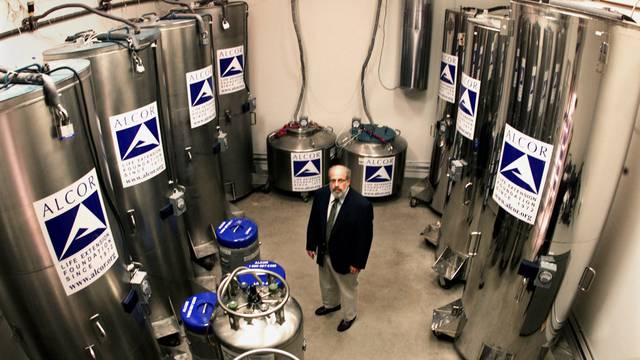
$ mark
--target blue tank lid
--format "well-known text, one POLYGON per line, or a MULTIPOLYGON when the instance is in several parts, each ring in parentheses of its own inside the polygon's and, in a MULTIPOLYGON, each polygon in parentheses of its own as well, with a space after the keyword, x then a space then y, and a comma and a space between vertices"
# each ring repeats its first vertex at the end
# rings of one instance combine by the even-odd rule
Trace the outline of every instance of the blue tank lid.
MULTIPOLYGON (((255 260, 243 265, 246 267, 253 269, 262 269, 274 272, 281 276, 282 278, 286 279, 286 274, 284 268, 277 263, 269 260, 255 260)), ((253 275, 249 274, 244 274, 237 276, 240 283, 244 282, 250 285, 258 285, 257 281, 253 275)), ((263 283, 267 282, 267 274, 260 274, 259 277, 263 283)), ((280 287, 281 283, 280 280, 276 279, 275 281, 280 287)))
POLYGON ((217 304, 217 294, 213 292, 204 292, 192 296, 186 299, 180 312, 181 318, 184 323, 186 328, 190 331, 202 334, 206 333, 208 328, 209 322, 217 304))
POLYGON ((224 221, 214 230, 219 244, 227 248, 238 249, 247 247, 251 245, 257 240, 258 234, 258 227, 254 222, 247 218, 233 218, 224 221))

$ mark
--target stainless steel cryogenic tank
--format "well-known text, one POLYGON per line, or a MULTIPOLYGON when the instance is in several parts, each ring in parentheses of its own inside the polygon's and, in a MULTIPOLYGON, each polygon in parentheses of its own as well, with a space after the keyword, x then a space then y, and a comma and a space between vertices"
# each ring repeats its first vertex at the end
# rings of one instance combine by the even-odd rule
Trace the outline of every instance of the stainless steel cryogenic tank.
POLYGON ((257 224, 247 218, 232 218, 224 221, 215 228, 215 234, 220 247, 220 265, 222 274, 228 274, 238 267, 243 265, 250 261, 255 260, 260 258, 260 243, 258 240, 259 233, 257 224))
POLYGON ((338 156, 340 163, 348 167, 351 171, 351 186, 366 197, 387 197, 399 193, 403 182, 406 157, 407 143, 405 139, 400 136, 400 131, 384 126, 361 124, 355 119, 351 129, 341 134, 338 138, 336 143, 338 147, 338 156))
POLYGON ((144 22, 140 26, 160 29, 162 45, 161 51, 162 57, 161 67, 166 79, 166 86, 168 98, 169 118, 165 118, 164 128, 168 129, 173 139, 173 149, 169 149, 176 167, 178 182, 185 187, 185 195, 188 207, 185 216, 188 236, 198 263, 210 270, 213 264, 213 256, 217 251, 213 228, 225 219, 228 207, 224 191, 220 167, 220 144, 218 140, 215 84, 208 27, 199 15, 191 14, 171 13, 163 17, 165 20, 144 22))
POLYGON ((640 33, 636 25, 624 22, 611 15, 605 16, 563 6, 514 0, 512 4, 515 37, 507 68, 512 81, 509 93, 502 99, 499 121, 506 123, 501 138, 501 147, 492 153, 491 166, 493 178, 480 218, 478 255, 472 264, 462 300, 462 309, 455 310, 466 323, 454 345, 465 358, 542 358, 568 315, 572 301, 579 288, 587 288, 593 273, 585 269, 602 230, 622 171, 624 158, 633 128, 640 97, 640 82, 629 80, 628 74, 640 72, 640 58, 627 55, 640 49, 640 33))
MULTIPOLYGON (((283 276, 267 268, 259 269, 251 269, 244 267, 239 267, 221 282, 218 292, 219 299, 217 308, 212 319, 212 326, 216 341, 219 343, 223 360, 232 359, 240 354, 250 350, 262 348, 275 348, 289 352, 303 360, 306 346, 303 328, 303 314, 300 305, 290 294, 290 288, 283 276), (256 280, 257 284, 242 279, 242 275, 249 275, 256 280)), ((280 360, 285 358, 278 355, 273 358, 280 360)))
POLYGON ((182 300, 192 293, 191 282, 193 272, 183 219, 180 215, 186 208, 178 186, 173 182, 171 158, 165 152, 167 147, 171 147, 172 140, 163 126, 166 122, 166 104, 159 93, 164 85, 163 74, 158 72, 161 43, 158 30, 144 29, 137 35, 130 28, 97 35, 98 42, 87 40, 81 35, 76 41, 46 51, 43 56, 48 60, 68 58, 87 58, 91 63, 100 130, 95 133, 104 144, 107 156, 101 158, 108 168, 119 215, 125 224, 127 235, 126 241, 134 260, 143 263, 148 272, 154 291, 154 297, 151 303, 151 316, 156 338, 177 334, 178 326, 174 314, 178 312, 182 300))
MULTIPOLYGON (((475 14, 461 10, 446 9, 445 13, 442 50, 439 75, 439 89, 435 124, 433 129, 434 141, 429 168, 429 176, 411 187, 411 206, 416 206, 419 200, 428 204, 431 209, 439 214, 443 212, 448 193, 447 176, 450 154, 455 132, 455 121, 458 109, 457 102, 459 94, 459 84, 463 66, 466 22, 466 18, 475 14)), ((432 242, 436 243, 437 239, 432 242)))
MULTIPOLYGON (((128 255, 123 249, 121 232, 102 177, 105 173, 96 161, 102 152, 100 144, 91 143, 91 129, 86 126, 96 118, 89 63, 84 59, 51 63, 51 79, 32 72, 28 74, 33 85, 13 85, 0 87, 0 168, 3 175, 3 185, 0 189, 0 247, 2 254, 0 265, 0 306, 7 321, 17 334, 21 346, 30 359, 153 359, 158 357, 157 347, 146 325, 144 304, 148 292, 134 282, 134 272, 127 271, 128 255)), ((1 83, 11 82, 20 75, 0 73, 1 83)))
POLYGON ((288 123, 280 129, 272 132, 267 137, 267 147, 269 178, 269 183, 278 189, 291 192, 300 192, 304 200, 308 201, 308 193, 319 189, 328 183, 328 170, 336 156, 336 150, 335 146, 336 136, 331 127, 322 127, 316 123, 305 120, 298 122, 292 122, 288 123))
POLYGON ((509 18, 504 16, 482 14, 467 20, 466 45, 464 56, 456 123, 456 129, 447 176, 450 193, 445 206, 436 253, 436 261, 433 267, 439 277, 439 283, 447 288, 453 280, 464 280, 474 255, 478 239, 476 229, 478 225, 477 218, 481 209, 483 196, 486 192, 488 163, 491 152, 500 145, 496 143, 496 134, 502 128, 496 128, 500 99, 502 95, 505 71, 505 55, 510 38, 509 33, 503 29, 509 26, 509 18))
POLYGON ((219 105, 219 127, 225 137, 225 150, 221 153, 222 173, 226 191, 231 200, 236 200, 249 194, 253 189, 252 173, 254 173, 252 136, 251 129, 253 119, 252 115, 255 108, 255 99, 251 97, 249 90, 247 58, 248 52, 248 4, 239 0, 231 3, 225 1, 218 4, 211 3, 193 8, 210 22, 216 83, 219 105))
POLYGON ((402 44, 401 69, 400 76, 400 86, 407 89, 426 90, 427 86, 432 20, 431 0, 404 0, 404 10, 402 44))

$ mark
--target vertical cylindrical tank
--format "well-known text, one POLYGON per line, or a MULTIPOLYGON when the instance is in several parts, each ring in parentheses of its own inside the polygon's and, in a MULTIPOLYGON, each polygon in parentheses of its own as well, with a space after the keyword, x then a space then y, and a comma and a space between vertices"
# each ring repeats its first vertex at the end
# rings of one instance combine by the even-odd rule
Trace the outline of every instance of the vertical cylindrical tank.
POLYGON ((220 262, 221 272, 223 275, 231 272, 236 268, 250 261, 255 260, 260 258, 260 243, 258 240, 259 233, 257 224, 247 218, 232 218, 224 221, 216 227, 215 233, 220 249, 220 262))
POLYGON ((123 248, 122 234, 102 177, 104 173, 96 160, 101 154, 100 143, 91 145, 91 129, 87 125, 95 121, 96 117, 89 62, 84 59, 50 63, 52 83, 57 87, 52 93, 58 96, 69 120, 68 125, 59 116, 65 117, 43 94, 43 87, 39 85, 13 85, 0 89, 0 165, 4 186, 0 187, 0 248, 3 254, 0 263, 0 306, 6 319, 22 341, 22 348, 30 359, 79 359, 83 358, 116 359, 152 359, 158 357, 156 346, 146 325, 143 294, 137 291, 131 283, 132 274, 127 270, 128 254, 123 248), (140 301, 130 301, 134 297, 140 301))
POLYGON ((193 295, 185 300, 180 313, 181 318, 184 324, 186 335, 189 340, 189 347, 191 354, 193 360, 216 360, 220 359, 218 346, 214 340, 210 325, 211 318, 217 306, 217 293, 209 291, 193 295))
POLYGON ((218 140, 217 121, 217 105, 211 52, 209 28, 198 15, 177 13, 171 13, 164 17, 166 20, 143 22, 142 27, 156 28, 160 31, 162 43, 161 52, 161 68, 165 76, 168 102, 169 117, 165 119, 165 128, 170 129, 170 135, 173 139, 173 148, 169 150, 175 164, 178 182, 185 187, 185 196, 187 203, 185 218, 188 236, 197 261, 208 267, 212 265, 211 257, 217 252, 213 230, 215 226, 225 219, 228 207, 224 192, 220 167, 220 144, 218 140))
POLYGON ((151 317, 156 338, 161 338, 178 333, 177 320, 175 316, 183 299, 191 293, 193 271, 183 217, 179 216, 184 210, 183 190, 173 182, 171 158, 166 151, 173 141, 165 129, 166 103, 162 102, 161 88, 165 86, 159 62, 161 44, 159 30, 143 28, 139 34, 134 34, 130 28, 97 35, 97 41, 86 41, 82 39, 45 51, 44 59, 83 58, 90 60, 100 129, 94 133, 104 144, 107 156, 100 159, 109 170, 111 184, 120 217, 124 221, 127 234, 126 241, 134 260, 142 263, 148 272, 155 293, 151 305, 151 317))
POLYGON ((640 32, 637 26, 603 14, 570 8, 571 2, 553 5, 524 1, 513 1, 511 6, 514 21, 514 47, 508 65, 510 91, 502 99, 500 118, 505 121, 500 148, 493 152, 491 167, 493 178, 480 218, 479 231, 482 235, 477 257, 473 262, 462 299, 466 323, 454 345, 465 358, 472 359, 484 356, 506 358, 542 358, 551 345, 558 330, 566 318, 581 277, 601 233, 618 183, 639 103, 640 83, 628 80, 628 73, 640 71, 640 59, 628 56, 630 50, 640 47, 640 32))
POLYGON ((503 26, 509 25, 509 18, 504 16, 490 15, 480 15, 467 19, 465 40, 467 45, 463 58, 463 69, 460 81, 460 89, 454 141, 451 150, 447 178, 449 194, 442 218, 442 225, 436 253, 436 261, 433 268, 441 278, 440 283, 447 286, 449 281, 466 279, 466 273, 474 256, 474 249, 478 240, 475 234, 478 223, 477 218, 482 206, 483 197, 486 192, 490 154, 497 146, 497 134, 501 129, 496 121, 503 89, 506 51, 510 38, 508 32, 503 32, 503 26))
POLYGON ((351 129, 341 134, 337 140, 339 162, 351 170, 351 187, 366 197, 377 197, 384 198, 400 193, 404 176, 404 171, 406 159, 407 143, 398 130, 383 126, 364 124, 354 121, 351 129))
POLYGON ((195 11, 209 21, 212 37, 212 53, 215 71, 216 88, 219 104, 219 125, 224 139, 224 150, 221 154, 222 173, 225 189, 229 198, 233 201, 248 195, 253 189, 252 172, 254 174, 252 132, 252 114, 255 108, 255 101, 250 97, 247 65, 248 53, 248 4, 239 0, 229 3, 225 1, 218 4, 212 2, 206 5, 195 7, 195 11))
POLYGON ((427 86, 428 70, 431 34, 431 0, 404 0, 403 23, 402 48, 400 80, 400 86, 407 89, 426 90, 427 86))

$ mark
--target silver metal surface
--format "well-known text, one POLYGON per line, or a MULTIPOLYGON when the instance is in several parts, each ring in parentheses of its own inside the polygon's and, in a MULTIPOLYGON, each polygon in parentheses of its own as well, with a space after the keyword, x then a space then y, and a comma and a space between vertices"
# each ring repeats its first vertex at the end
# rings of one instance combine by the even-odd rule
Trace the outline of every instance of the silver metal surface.
POLYGON ((219 253, 221 272, 222 275, 230 273, 235 269, 246 264, 251 261, 260 259, 260 242, 257 240, 247 247, 237 249, 233 248, 230 248, 220 245, 220 253, 219 253))
POLYGON ((445 337, 453 339, 457 337, 464 326, 466 319, 461 299, 458 299, 440 308, 433 309, 431 329, 434 334, 439 337, 445 337))
MULTIPOLYGON (((215 337, 220 346, 222 358, 226 360, 232 359, 247 351, 262 348, 276 348, 292 354, 300 359, 304 359, 305 343, 303 328, 303 314, 300 305, 290 294, 289 287, 284 278, 276 273, 266 270, 252 270, 242 267, 236 269, 226 278, 222 281, 218 290, 219 298, 219 306, 213 315, 212 326, 215 337), (239 288, 236 274, 252 274, 259 280, 258 274, 268 274, 268 284, 261 281, 261 285, 239 288), (256 297, 252 299, 252 292, 256 297)), ((286 357, 276 356, 273 359, 286 359, 286 357)))
MULTIPOLYGON (((484 234, 470 272, 462 299, 468 320, 455 346, 466 359, 479 359, 483 352, 504 358, 535 359, 544 355, 567 317, 582 275, 600 235, 620 177, 640 98, 640 83, 628 79, 629 74, 640 70, 640 58, 627 56, 640 47, 640 33, 636 26, 585 12, 530 2, 514 1, 512 7, 514 25, 514 47, 510 50, 508 68, 510 90, 503 97, 498 121, 507 123, 506 138, 512 142, 515 134, 526 143, 534 144, 532 138, 554 146, 551 154, 545 154, 548 170, 530 199, 540 198, 540 207, 505 210, 495 201, 497 186, 492 184, 481 214, 479 230, 484 234), (556 271, 540 278, 540 269, 554 268, 541 263, 542 259, 552 260, 556 271), (534 285, 535 279, 548 281, 548 287, 534 285), (534 209, 533 218, 525 216, 534 209), (513 128, 527 136, 517 135, 513 128)), ((490 165, 496 184, 509 168, 499 169, 501 151, 493 152, 490 165)))
POLYGON ((316 190, 323 186, 328 184, 328 170, 334 160, 336 151, 335 144, 336 136, 331 128, 319 127, 320 128, 296 129, 288 129, 284 135, 280 135, 277 131, 271 132, 267 137, 267 154, 268 160, 269 180, 272 185, 279 189, 292 192, 296 191, 293 186, 292 154, 300 154, 312 152, 321 151, 320 168, 321 181, 320 186, 310 191, 316 190))
MULTIPOLYGON (((203 87, 208 86, 209 77, 213 86, 213 67, 209 75, 207 68, 212 67, 211 48, 208 42, 204 45, 198 40, 204 35, 199 31, 196 20, 164 20, 140 25, 159 29, 163 46, 160 50, 162 55, 162 70, 165 74, 169 113, 170 126, 164 126, 171 129, 174 149, 169 149, 176 167, 178 182, 185 187, 187 207, 185 221, 189 238, 197 259, 202 259, 216 253, 215 239, 212 228, 224 220, 227 212, 227 202, 225 197, 220 165, 220 145, 217 139, 217 118, 215 113, 207 113, 205 109, 194 107, 190 111, 190 101, 189 86, 193 83, 198 84, 201 80, 205 80, 203 87), (205 79, 199 79, 203 74, 207 74, 205 79), (206 117, 196 112, 206 113, 206 117)), ((213 98, 209 102, 215 112, 215 91, 211 88, 213 98)), ((190 94, 197 102, 200 94, 190 94)), ((210 94, 203 91, 204 96, 210 94)))
POLYGON ((431 19, 432 15, 431 0, 404 0, 404 9, 402 46, 400 80, 400 86, 407 89, 426 90, 427 86, 428 68, 430 48, 431 32, 431 19))
MULTIPOLYGON (((471 17, 473 13, 458 10, 446 9, 445 14, 442 49, 443 56, 450 55, 456 57, 457 61, 456 71, 453 75, 455 81, 453 102, 449 102, 443 96, 439 96, 433 133, 434 139, 428 177, 423 180, 426 188, 424 193, 428 193, 423 201, 427 203, 430 208, 438 214, 442 214, 449 192, 447 177, 450 155, 455 133, 455 123, 458 107, 457 101, 459 94, 459 88, 460 80, 465 61, 464 48, 466 33, 466 18, 471 17)), ((441 82, 446 81, 448 73, 442 74, 443 71, 449 71, 441 68, 440 73, 441 82)))
MULTIPOLYGON (((447 178, 450 194, 446 202, 442 218, 442 226, 436 254, 440 261, 434 264, 434 270, 447 279, 454 280, 451 276, 455 274, 457 280, 465 280, 468 265, 473 259, 469 254, 471 234, 477 227, 477 216, 480 211, 488 182, 488 162, 491 152, 500 145, 496 142, 498 130, 496 118, 504 80, 505 54, 510 38, 500 33, 503 24, 509 21, 505 16, 489 15, 479 15, 467 20, 466 45, 462 73, 480 82, 477 101, 475 105, 475 124, 465 136, 461 130, 456 130, 450 155, 451 159, 447 178), (450 256, 441 257, 445 251, 450 256)), ((460 98, 460 102, 469 95, 465 92, 460 98)), ((458 117, 464 114, 462 110, 458 110, 458 117)))
POLYGON ((363 142, 353 137, 351 129, 339 135, 336 142, 339 162, 348 167, 351 171, 351 187, 364 195, 363 190, 363 184, 365 180, 365 166, 363 162, 365 158, 377 159, 390 158, 394 158, 394 163, 393 174, 391 177, 392 189, 388 196, 392 196, 400 192, 402 185, 406 160, 407 142, 403 137, 398 134, 391 143, 385 144, 378 142, 363 142))
POLYGON ((171 159, 166 150, 171 144, 171 139, 161 125, 160 132, 167 169, 136 185, 125 187, 118 164, 120 153, 112 134, 110 117, 129 112, 157 101, 159 123, 165 125, 166 108, 159 91, 164 86, 158 62, 161 43, 158 30, 144 29, 137 36, 141 49, 135 52, 146 70, 141 73, 136 69, 132 51, 121 45, 110 42, 97 42, 68 44, 45 51, 44 58, 48 60, 83 57, 90 60, 94 86, 99 127, 94 133, 98 142, 102 142, 106 150, 106 157, 101 158, 108 168, 113 192, 120 217, 126 225, 127 238, 126 243, 135 261, 141 262, 148 273, 153 290, 151 305, 151 321, 158 324, 177 313, 182 300, 192 293, 193 271, 183 217, 170 216, 164 219, 160 216, 160 210, 170 205, 169 196, 173 193, 174 185, 169 183, 173 178, 169 172, 171 168, 171 159))
POLYGON ((216 77, 216 90, 218 94, 219 110, 218 118, 221 131, 227 134, 229 148, 221 153, 222 174, 228 198, 233 201, 248 195, 253 190, 252 175, 254 171, 252 133, 251 134, 252 119, 251 112, 246 109, 246 105, 250 103, 249 84, 248 80, 249 76, 247 63, 248 59, 248 38, 247 29, 248 5, 240 0, 222 5, 215 5, 211 3, 205 6, 195 7, 196 12, 202 15, 211 26, 213 59, 216 77), (225 94, 220 93, 220 80, 218 76, 220 64, 216 52, 223 49, 235 48, 240 46, 244 47, 243 75, 244 85, 240 90, 225 94))
MULTIPOLYGON (((0 91, 0 171, 3 175, 3 185, 0 189, 0 248, 3 254, 0 263, 0 307, 15 337, 12 341, 22 347, 29 359, 86 359, 90 348, 101 359, 153 359, 159 356, 152 337, 146 328, 142 309, 138 307, 132 314, 125 313, 121 302, 132 288, 129 282, 130 275, 124 263, 129 261, 115 215, 107 201, 105 188, 98 190, 104 202, 104 215, 111 232, 118 258, 105 272, 82 289, 69 295, 56 267, 58 259, 51 255, 47 238, 35 210, 34 203, 66 188, 86 175, 93 169, 100 171, 91 154, 86 124, 95 121, 95 107, 91 84, 89 63, 83 59, 50 64, 53 70, 62 65, 76 70, 83 82, 80 86, 70 71, 57 71, 53 74, 62 103, 67 110, 75 130, 75 136, 60 141, 55 133, 51 110, 44 102, 41 86, 15 85, 0 91), (82 98, 81 86, 86 97, 82 98)), ((83 277, 90 272, 86 268, 85 260, 76 262, 83 277)), ((54 209, 59 213, 70 205, 55 201, 62 208, 54 209)), ((73 200, 73 194, 68 194, 67 202, 73 200)), ((2 358, 14 358, 3 352, 2 358)))

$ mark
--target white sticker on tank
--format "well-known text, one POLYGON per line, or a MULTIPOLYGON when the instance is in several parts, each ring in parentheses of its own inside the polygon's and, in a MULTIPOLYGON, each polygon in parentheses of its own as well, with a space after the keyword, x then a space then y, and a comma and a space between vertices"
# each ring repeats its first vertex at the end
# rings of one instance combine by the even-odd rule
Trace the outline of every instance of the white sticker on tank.
POLYGON ((493 192, 493 199, 506 211, 517 218, 530 224, 534 224, 539 206, 553 149, 553 145, 545 143, 527 135, 506 124, 503 141, 500 162, 493 192))
POLYGON ((32 203, 46 244, 66 294, 71 295, 87 287, 97 280, 108 271, 118 258, 118 254, 106 213, 96 173, 95 167, 74 183, 44 198, 32 203))
POLYGON ((186 81, 189 104, 190 125, 192 129, 206 124, 213 120, 216 116, 215 93, 213 78, 213 67, 210 65, 201 69, 186 73, 186 81))
POLYGON ((393 179, 394 173, 395 157, 387 157, 385 158, 363 158, 363 178, 362 195, 369 197, 381 197, 391 195, 393 191, 393 179))
POLYGON ((154 102, 140 108, 121 114, 112 116, 109 118, 115 150, 117 155, 117 160, 123 187, 127 188, 141 183, 154 177, 164 171, 166 167, 161 136, 157 103, 154 102))
POLYGON ((443 52, 441 58, 440 74, 439 95, 440 98, 450 103, 455 103, 455 98, 457 78, 458 57, 443 52))
POLYGON ((474 136, 478 104, 481 82, 463 73, 462 73, 460 94, 456 122, 456 128, 458 132, 468 139, 472 140, 474 136))
POLYGON ((217 50, 218 87, 220 95, 229 94, 245 89, 244 74, 245 61, 244 54, 244 45, 240 46, 217 50))
MULTIPOLYGON (((239 356, 240 354, 241 353, 237 353, 221 344, 222 359, 225 360, 232 360, 239 356)), ((275 360, 275 355, 273 354, 255 354, 257 355, 252 355, 246 359, 253 360, 275 360)))
POLYGON ((308 152, 292 153, 290 154, 291 168, 292 191, 300 191, 304 192, 317 190, 323 186, 322 181, 322 176, 323 172, 322 165, 322 150, 308 152))

